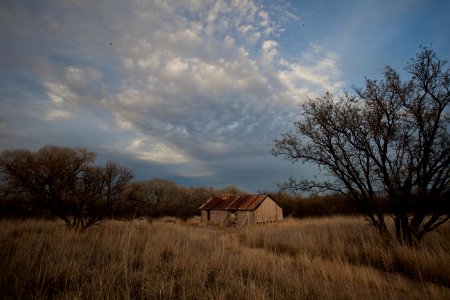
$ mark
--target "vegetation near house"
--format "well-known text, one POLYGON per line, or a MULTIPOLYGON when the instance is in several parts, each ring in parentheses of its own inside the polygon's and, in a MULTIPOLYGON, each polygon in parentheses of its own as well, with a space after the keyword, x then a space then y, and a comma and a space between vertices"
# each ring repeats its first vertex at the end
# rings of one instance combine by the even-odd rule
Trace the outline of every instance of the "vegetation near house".
POLYGON ((391 67, 385 67, 383 81, 367 80, 365 88, 356 89, 354 96, 347 93, 337 98, 329 93, 304 104, 300 121, 295 123, 295 133, 287 132, 274 141, 273 154, 295 162, 308 162, 316 165, 326 172, 323 181, 298 180, 291 178, 282 188, 293 191, 306 190, 319 192, 332 191, 340 194, 353 202, 370 223, 385 237, 392 236, 386 222, 386 216, 392 216, 395 225, 394 236, 401 243, 412 245, 422 240, 425 235, 450 219, 450 135, 449 131, 450 69, 446 68, 446 61, 439 58, 433 50, 424 47, 407 66, 406 71, 412 76, 408 81, 402 81, 398 72, 391 67))
POLYGON ((233 195, 215 197, 208 199, 205 203, 200 206, 202 222, 212 223, 224 226, 231 226, 240 227, 246 225, 251 225, 255 224, 280 221, 283 220, 283 212, 281 207, 268 195, 262 194, 264 195, 251 195, 231 196, 233 195))
POLYGON ((233 186, 229 186, 222 189, 214 189, 210 187, 187 187, 181 186, 170 180, 155 178, 143 181, 132 181, 132 172, 126 168, 119 166, 113 162, 108 162, 104 165, 95 165, 95 153, 84 148, 74 148, 51 146, 46 146, 35 152, 21 149, 3 151, 0 155, 0 217, 12 218, 24 218, 35 217, 58 218, 64 220, 69 228, 85 228, 102 221, 109 219, 127 219, 142 217, 155 218, 165 216, 173 216, 184 219, 199 214, 198 207, 209 198, 225 193, 244 194, 244 192, 233 186))
POLYGON ((128 199, 125 195, 129 183, 133 176, 131 171, 112 162, 108 162, 103 166, 94 165, 95 153, 83 148, 69 148, 53 146, 46 146, 35 152, 24 150, 16 150, 4 151, 0 156, 0 169, 2 176, 3 198, 12 197, 12 201, 20 201, 24 202, 23 208, 34 212, 38 212, 62 219, 69 228, 86 228, 103 220, 113 218, 122 210, 128 205, 128 199))
POLYGON ((198 207, 208 199, 225 193, 230 194, 244 194, 245 192, 240 190, 234 186, 230 186, 220 189, 215 189, 211 187, 188 187, 182 186, 171 180, 165 179, 154 178, 134 183, 137 192, 133 195, 143 204, 139 212, 141 216, 147 216, 153 218, 165 216, 174 216, 182 219, 186 219, 199 214, 198 207))

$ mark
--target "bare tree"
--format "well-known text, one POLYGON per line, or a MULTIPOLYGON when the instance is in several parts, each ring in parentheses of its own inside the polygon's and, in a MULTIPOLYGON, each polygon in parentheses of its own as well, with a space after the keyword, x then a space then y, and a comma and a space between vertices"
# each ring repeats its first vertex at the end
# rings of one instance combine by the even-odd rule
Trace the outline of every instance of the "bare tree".
POLYGON ((286 133, 274 141, 273 154, 295 162, 299 161, 317 164, 324 173, 325 181, 305 180, 301 181, 291 178, 281 188, 295 190, 335 191, 356 202, 361 211, 372 224, 385 236, 390 235, 385 221, 386 211, 380 204, 382 198, 387 198, 392 216, 395 222, 395 236, 399 242, 411 245, 419 241, 430 231, 449 220, 450 216, 448 191, 450 187, 450 143, 448 106, 450 99, 450 70, 445 68, 446 61, 440 60, 432 49, 423 48, 407 66, 406 70, 411 74, 411 79, 405 82, 401 81, 399 74, 392 67, 385 67, 383 81, 367 80, 364 89, 355 89, 355 95, 345 94, 337 99, 329 93, 315 100, 309 100, 303 106, 301 120, 295 123, 296 133, 286 133))
POLYGON ((72 226, 77 227, 85 228, 106 219, 129 218, 123 215, 122 207, 127 204, 129 199, 124 195, 126 189, 129 182, 133 177, 131 171, 125 168, 117 166, 114 162, 107 162, 105 166, 90 166, 86 168, 82 174, 77 180, 73 188, 72 192, 74 196, 73 198, 77 203, 72 222, 72 226))
POLYGON ((128 183, 133 177, 132 172, 109 161, 105 166, 94 166, 95 153, 82 148, 75 149, 52 146, 46 146, 35 152, 24 150, 16 150, 4 151, 0 156, 0 170, 5 179, 5 183, 10 189, 19 194, 26 195, 36 209, 44 210, 65 221, 66 225, 71 228, 85 228, 105 219, 112 218, 114 209, 126 200, 122 193, 128 183))

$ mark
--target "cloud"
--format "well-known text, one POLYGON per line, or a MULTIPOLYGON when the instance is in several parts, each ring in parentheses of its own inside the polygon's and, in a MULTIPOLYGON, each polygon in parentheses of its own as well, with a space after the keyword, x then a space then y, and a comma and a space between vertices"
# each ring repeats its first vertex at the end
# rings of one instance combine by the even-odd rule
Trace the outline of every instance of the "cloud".
POLYGON ((118 92, 108 103, 108 109, 114 111, 119 125, 123 128, 132 128, 142 133, 168 140, 193 157, 207 159, 236 155, 252 150, 267 151, 268 144, 284 125, 274 116, 281 113, 288 121, 296 105, 304 99, 308 93, 313 93, 325 88, 337 88, 333 83, 333 76, 337 74, 337 57, 311 47, 310 51, 314 52, 314 59, 303 58, 305 64, 289 63, 279 55, 273 33, 278 30, 277 24, 263 8, 250 1, 217 1, 209 6, 188 6, 181 4, 164 8, 164 19, 154 7, 139 8, 137 28, 127 28, 133 33, 143 32, 139 28, 146 25, 146 20, 158 18, 159 27, 129 39, 126 47, 117 49, 120 54, 125 77, 131 79, 123 82, 118 92), (254 34, 259 35, 259 46, 255 47, 254 34))
POLYGON ((44 89, 49 101, 44 104, 45 110, 43 113, 43 119, 50 121, 73 118, 78 113, 91 109, 93 105, 98 105, 102 102, 103 92, 102 74, 94 68, 90 67, 82 68, 73 66, 69 66, 65 68, 63 77, 55 78, 42 82, 44 89))
POLYGON ((177 149, 169 146, 165 143, 154 138, 144 137, 132 139, 130 143, 124 147, 120 147, 117 151, 130 155, 130 154, 134 156, 138 159, 146 161, 162 163, 167 164, 173 164, 186 163, 191 161, 191 159, 177 149))
POLYGON ((277 47, 278 43, 272 40, 265 40, 262 44, 261 51, 262 49, 262 62, 266 64, 270 64, 274 62, 273 61, 274 57, 278 54, 277 47))
MULTIPOLYGON (((1 64, 18 72, 31 71, 28 81, 34 82, 33 93, 39 97, 21 96, 14 90, 14 97, 22 99, 24 107, 36 107, 33 118, 49 126, 60 124, 75 124, 89 118, 96 119, 88 124, 96 124, 86 133, 93 141, 97 135, 102 137, 99 147, 146 163, 179 165, 179 169, 173 171, 178 177, 203 177, 220 174, 217 170, 231 159, 242 161, 244 157, 267 158, 273 139, 291 125, 296 116, 297 106, 309 96, 341 87, 338 55, 312 44, 295 62, 283 56, 282 44, 278 39, 284 30, 283 23, 287 18, 296 18, 281 5, 268 9, 257 1, 241 0, 191 1, 95 1, 48 1, 43 6, 27 5, 0 5, 0 13, 5 16, 0 33, 11 41, 5 49, 16 62, 12 63, 0 58, 1 64), (12 54, 19 48, 28 53, 26 66, 18 61, 23 57, 12 54), (36 48, 30 51, 30 44, 37 44, 36 48)), ((18 104, 2 95, 2 106, 11 109, 18 104)), ((0 113, 2 124, 12 124, 11 117, 0 113)), ((15 90, 21 89, 21 83, 17 80, 15 90)))
POLYGON ((311 44, 309 47, 309 51, 305 52, 299 62, 294 63, 281 59, 280 64, 286 68, 278 73, 279 78, 286 88, 288 94, 295 98, 295 95, 302 95, 306 94, 310 96, 316 96, 324 91, 337 91, 344 86, 344 82, 336 79, 340 77, 340 70, 338 66, 338 56, 332 52, 328 51, 317 45, 311 44))

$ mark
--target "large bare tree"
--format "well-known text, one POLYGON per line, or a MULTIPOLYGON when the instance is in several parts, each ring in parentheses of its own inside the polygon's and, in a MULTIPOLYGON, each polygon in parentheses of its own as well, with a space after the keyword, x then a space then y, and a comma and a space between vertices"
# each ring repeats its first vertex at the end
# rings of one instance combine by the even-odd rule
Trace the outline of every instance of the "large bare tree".
POLYGON ((95 153, 82 148, 69 148, 53 146, 46 146, 35 152, 24 150, 12 150, 4 151, 0 156, 0 170, 10 191, 24 195, 29 199, 32 206, 36 209, 45 211, 65 221, 69 228, 85 228, 106 219, 114 217, 113 213, 116 208, 127 200, 123 193, 127 185, 132 178, 132 173, 128 169, 118 166, 111 161, 102 166, 94 165, 95 153))
POLYGON ((410 61, 405 70, 412 76, 408 81, 402 81, 397 71, 387 66, 384 71, 384 79, 379 81, 368 79, 364 88, 355 89, 354 95, 346 93, 338 98, 329 93, 316 99, 307 101, 303 106, 300 120, 295 123, 295 132, 287 132, 274 141, 273 154, 295 162, 301 161, 315 164, 324 172, 323 176, 324 180, 298 180, 291 178, 281 188, 293 190, 331 191, 338 192, 356 203, 366 218, 385 236, 391 236, 386 223, 387 210, 394 220, 395 226, 395 237, 399 242, 412 245, 418 242, 429 232, 450 219, 450 141, 449 128, 450 72, 446 65, 446 61, 439 59, 434 51, 428 48, 422 48, 415 58, 410 61), (382 203, 387 202, 389 206, 388 211, 382 203))

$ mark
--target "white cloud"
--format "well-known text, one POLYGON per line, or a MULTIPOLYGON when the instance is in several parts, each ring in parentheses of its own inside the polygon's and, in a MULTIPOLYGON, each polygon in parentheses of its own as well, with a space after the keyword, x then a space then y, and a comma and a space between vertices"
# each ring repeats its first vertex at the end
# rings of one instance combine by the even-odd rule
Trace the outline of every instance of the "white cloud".
POLYGON ((70 67, 67 67, 64 74, 68 84, 74 86, 81 87, 85 87, 89 82, 101 80, 102 76, 100 72, 95 69, 91 67, 89 67, 85 68, 85 69, 73 66, 68 66, 70 67))
POLYGON ((296 109, 296 104, 304 100, 307 95, 324 89, 335 88, 335 78, 338 74, 337 59, 327 52, 311 47, 308 54, 301 58, 301 63, 293 63, 283 59, 279 44, 273 33, 281 29, 268 12, 254 1, 215 1, 210 5, 192 5, 170 2, 161 7, 139 7, 138 19, 125 29, 128 39, 126 45, 119 45, 116 50, 121 56, 124 78, 128 78, 108 103, 108 109, 114 112, 118 126, 125 130, 137 130, 140 134, 154 136, 171 142, 173 147, 177 147, 193 157, 215 157, 228 156, 247 151, 247 144, 254 148, 266 147, 283 126, 273 114, 283 114, 282 120, 289 123, 289 117, 296 109), (159 27, 153 27, 146 25, 156 19, 159 27), (263 38, 257 48, 255 43, 263 38))
POLYGON ((46 116, 45 115, 45 120, 50 121, 55 121, 63 119, 68 119, 72 117, 72 113, 71 112, 60 109, 57 109, 53 108, 48 110, 46 116))
MULTIPOLYGON (((183 164, 257 153, 268 153, 271 141, 290 124, 297 110, 297 105, 308 95, 339 87, 338 57, 314 45, 294 63, 283 56, 283 43, 277 38, 283 30, 280 20, 286 16, 280 9, 277 16, 257 1, 248 0, 186 1, 135 1, 124 4, 119 1, 111 6, 108 1, 89 4, 74 2, 52 3, 67 8, 67 16, 63 19, 50 13, 37 16, 37 24, 52 24, 50 34, 39 31, 37 35, 49 44, 60 43, 61 49, 53 56, 61 58, 38 67, 48 101, 43 119, 55 122, 77 117, 87 110, 95 111, 96 116, 107 119, 117 132, 116 151, 125 151, 134 157, 146 161, 183 164), (121 137, 130 134, 131 139, 121 137)), ((191 174, 207 174, 210 170, 199 169, 191 174)), ((49 45, 47 51, 55 51, 49 45)))
MULTIPOLYGON (((65 120, 74 118, 79 112, 88 110, 94 106, 101 105, 104 99, 102 79, 102 75, 99 71, 92 67, 86 67, 84 68, 72 66, 68 66, 64 68, 63 76, 54 76, 47 81, 42 82, 45 93, 50 101, 41 107, 45 109, 41 115, 44 120, 51 121, 65 120)), ((39 112, 35 115, 39 118, 39 112)), ((48 73, 45 77, 49 77, 48 73)))
POLYGON ((311 44, 308 51, 304 52, 300 61, 294 63, 281 59, 279 64, 285 68, 285 69, 278 72, 278 77, 283 84, 290 92, 297 91, 304 94, 313 95, 321 94, 325 91, 329 91, 334 92, 342 88, 344 83, 336 79, 340 77, 340 70, 338 66, 338 58, 336 54, 330 52, 315 44, 311 44))
POLYGON ((278 54, 277 47, 278 43, 272 40, 267 40, 265 41, 264 41, 261 48, 262 50, 262 59, 265 64, 271 64, 273 61, 274 57, 278 54))
POLYGON ((66 101, 68 101, 72 100, 76 97, 75 95, 70 89, 67 85, 53 82, 44 82, 43 84, 46 89, 46 92, 48 96, 52 101, 53 103, 58 104, 56 105, 62 104, 66 101))
POLYGON ((134 155, 136 158, 147 161, 164 164, 176 164, 189 162, 192 160, 177 149, 169 146, 162 142, 158 142, 153 140, 145 142, 141 139, 135 139, 124 149, 125 153, 134 155))

